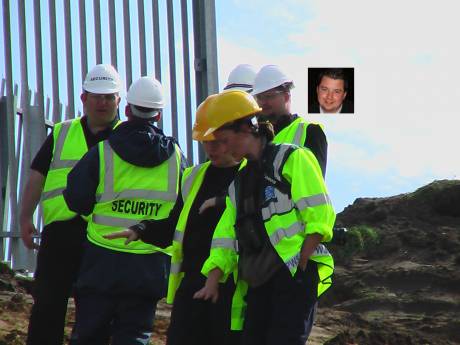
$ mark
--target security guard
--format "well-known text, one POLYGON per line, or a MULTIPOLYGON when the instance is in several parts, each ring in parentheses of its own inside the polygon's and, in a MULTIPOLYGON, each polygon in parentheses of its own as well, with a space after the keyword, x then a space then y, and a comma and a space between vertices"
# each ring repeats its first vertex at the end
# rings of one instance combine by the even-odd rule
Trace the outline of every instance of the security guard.
POLYGON ((67 208, 62 196, 62 192, 66 185, 67 175, 71 169, 86 152, 100 141, 106 139, 117 122, 116 118, 122 84, 117 72, 112 66, 100 64, 90 70, 85 79, 81 96, 84 112, 84 117, 55 124, 53 131, 47 138, 32 162, 30 176, 23 193, 20 218, 21 234, 25 246, 30 249, 39 249, 38 253, 33 295, 34 299, 29 324, 27 344, 63 344, 64 325, 68 299, 77 274, 86 232, 86 223, 84 219, 67 208), (33 235, 38 233, 32 219, 41 195, 44 220, 44 228, 41 234, 40 248, 34 241, 33 235))
POLYGON ((271 122, 274 128, 275 136, 273 140, 274 143, 288 143, 309 148, 317 158, 324 178, 326 172, 327 156, 327 142, 326 137, 321 126, 317 124, 307 122, 306 120, 296 114, 291 114, 291 95, 290 91, 294 86, 293 80, 289 77, 276 65, 264 65, 255 77, 254 84, 254 88, 251 93, 256 99, 262 110, 259 117, 262 121, 267 120, 271 122))
POLYGON ((205 263, 202 272, 208 276, 205 286, 195 294, 195 298, 215 300, 218 296, 217 282, 226 280, 237 268, 239 280, 248 284, 247 305, 242 340, 243 345, 255 344, 262 345, 304 345, 309 335, 305 322, 320 295, 330 286, 333 269, 333 258, 322 243, 331 240, 335 214, 330 202, 318 162, 311 151, 292 145, 270 143, 274 135, 270 124, 266 122, 258 124, 255 115, 260 109, 252 97, 242 91, 231 91, 217 95, 208 112, 209 129, 206 134, 212 134, 230 149, 235 159, 247 158, 249 163, 239 172, 229 189, 229 195, 226 199, 226 208, 214 232, 211 254, 205 263))
POLYGON ((164 135, 162 131, 154 125, 160 118, 164 103, 161 84, 155 78, 143 77, 132 84, 127 94, 126 115, 128 119, 117 127, 109 138, 88 152, 69 174, 64 197, 71 210, 89 216, 87 235, 88 240, 76 286, 76 323, 72 333, 71 344, 104 344, 111 338, 113 344, 148 344, 152 329, 157 301, 165 296, 170 259, 166 250, 142 242, 130 243, 127 247, 122 240, 107 240, 104 235, 135 224, 147 219, 166 219, 175 205, 178 194, 179 180, 185 160, 175 140, 164 135))
POLYGON ((219 286, 219 299, 217 303, 193 299, 194 293, 203 286, 206 279, 201 273, 201 269, 210 252, 212 235, 225 207, 225 194, 240 165, 213 135, 205 136, 204 134, 209 128, 206 119, 207 108, 215 96, 210 96, 198 107, 192 134, 193 139, 202 142, 204 150, 209 158, 208 162, 186 169, 182 177, 180 202, 176 203, 173 213, 179 217, 169 217, 167 221, 145 221, 127 230, 107 235, 107 239, 127 238, 126 244, 137 239, 163 247, 172 244, 172 257, 167 302, 173 304, 167 340, 167 345, 234 345, 238 343, 239 332, 230 332, 231 322, 230 318, 232 301, 235 286, 232 278, 219 286), (223 201, 216 203, 216 199, 223 201))

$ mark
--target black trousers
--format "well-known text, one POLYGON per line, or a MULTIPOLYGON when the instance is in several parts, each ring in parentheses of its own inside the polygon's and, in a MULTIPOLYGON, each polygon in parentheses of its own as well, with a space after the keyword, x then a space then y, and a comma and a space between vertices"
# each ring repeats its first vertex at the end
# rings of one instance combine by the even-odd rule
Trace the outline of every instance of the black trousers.
POLYGON ((130 295, 85 294, 78 296, 78 303, 76 306, 76 323, 72 332, 70 345, 103 345, 107 344, 116 345, 144 345, 149 344, 150 338, 152 331, 156 308, 158 300, 152 297, 138 296, 134 294, 130 295))
POLYGON ((172 311, 170 325, 168 329, 167 345, 239 345, 240 332, 235 332, 230 330, 231 320, 231 306, 233 294, 235 287, 231 278, 224 284, 219 284, 219 298, 215 304, 210 301, 206 301, 193 299, 194 293, 203 287, 207 278, 199 274, 191 276, 186 274, 179 287, 176 293, 172 311))
POLYGON ((315 262, 309 261, 305 271, 298 270, 293 277, 285 265, 270 278, 268 282, 257 288, 248 288, 247 305, 242 341, 242 345, 305 345, 311 330, 314 320, 317 302, 317 287, 318 279, 317 266, 315 262))
POLYGON ((37 264, 34 277, 33 294, 34 303, 31 312, 28 329, 27 345, 62 345, 63 341, 65 321, 68 300, 72 292, 73 285, 76 280, 81 260, 84 242, 86 238, 86 223, 81 217, 76 217, 71 220, 51 223, 45 227, 42 233, 37 259, 37 264))

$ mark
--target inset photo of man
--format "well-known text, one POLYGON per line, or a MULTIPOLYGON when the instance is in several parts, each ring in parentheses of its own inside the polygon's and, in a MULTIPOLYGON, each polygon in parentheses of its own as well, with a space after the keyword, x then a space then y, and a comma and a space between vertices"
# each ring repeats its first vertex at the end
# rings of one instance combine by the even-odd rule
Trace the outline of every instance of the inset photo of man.
POLYGON ((347 113, 354 113, 354 68, 308 68, 308 113, 322 113, 326 114, 347 113))

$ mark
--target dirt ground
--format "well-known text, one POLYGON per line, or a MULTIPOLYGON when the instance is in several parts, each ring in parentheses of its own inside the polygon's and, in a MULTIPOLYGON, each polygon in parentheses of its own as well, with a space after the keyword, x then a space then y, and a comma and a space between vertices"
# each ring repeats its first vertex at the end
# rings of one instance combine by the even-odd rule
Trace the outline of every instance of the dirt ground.
MULTIPOLYGON (((327 245, 335 257, 336 267, 333 286, 320 301, 316 322, 308 343, 312 345, 425 345, 432 344, 447 345, 460 344, 460 181, 436 181, 414 192, 387 198, 360 198, 338 215, 336 226, 348 227, 345 243, 327 245), (376 237, 356 236, 358 227, 372 230, 376 237)), ((4 266, 0 271, 0 345, 24 345, 31 300, 27 292, 30 284, 14 277, 4 266)), ((160 302, 151 344, 165 344, 165 333, 169 320, 170 307, 160 302)), ((68 338, 73 324, 73 306, 70 302, 66 334, 68 338)))

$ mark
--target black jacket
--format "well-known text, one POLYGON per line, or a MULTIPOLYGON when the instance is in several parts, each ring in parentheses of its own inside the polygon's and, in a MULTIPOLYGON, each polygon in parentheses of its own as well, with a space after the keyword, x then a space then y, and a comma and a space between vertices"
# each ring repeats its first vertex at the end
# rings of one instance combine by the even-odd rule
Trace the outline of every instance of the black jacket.
MULTIPOLYGON (((342 108, 340 112, 341 113, 347 113, 351 114, 354 113, 354 103, 348 100, 344 100, 344 101, 342 104, 342 108)), ((309 103, 308 112, 311 113, 320 113, 320 110, 318 102, 317 103, 316 101, 310 104, 309 103)))
MULTIPOLYGON (((77 293, 82 294, 91 293, 113 295, 134 295, 150 297, 157 299, 165 296, 166 292, 170 258, 162 253, 146 254, 133 254, 110 250, 87 241, 76 286, 77 293)), ((111 147, 123 160, 140 167, 154 167, 162 163, 175 153, 175 140, 164 135, 162 131, 153 125, 144 121, 132 120, 121 124, 113 132, 108 140, 111 147)), ((64 197, 70 209, 78 213, 87 215, 91 213, 96 202, 95 196, 99 180, 99 157, 98 146, 91 149, 77 164, 68 176, 67 187, 64 192, 64 197)), ((185 164, 185 158, 180 160, 185 164)))

